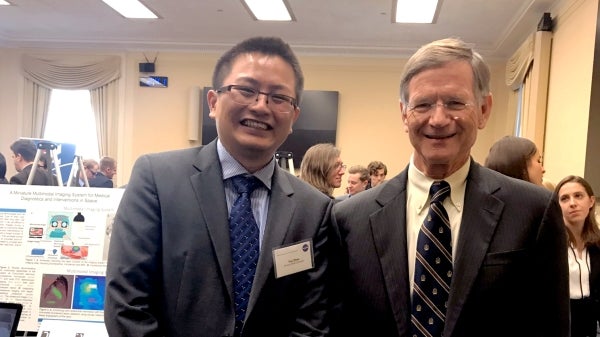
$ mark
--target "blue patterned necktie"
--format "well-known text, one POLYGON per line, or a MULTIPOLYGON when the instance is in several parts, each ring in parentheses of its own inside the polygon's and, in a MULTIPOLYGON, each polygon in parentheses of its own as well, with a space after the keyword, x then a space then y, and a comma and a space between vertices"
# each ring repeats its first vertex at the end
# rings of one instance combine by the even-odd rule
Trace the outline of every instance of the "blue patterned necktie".
POLYGON ((252 211, 250 196, 253 190, 261 184, 260 180, 253 176, 238 175, 230 178, 237 193, 239 194, 231 209, 229 219, 233 274, 234 297, 235 307, 235 336, 239 336, 245 320, 246 312, 247 307, 258 260, 259 252, 259 230, 252 211))
POLYGON ((450 194, 450 185, 445 181, 437 181, 432 184, 429 194, 431 198, 429 210, 418 235, 412 301, 412 314, 411 318, 412 330, 412 335, 417 337, 424 336, 440 337, 443 331, 446 314, 447 305, 452 275, 452 261, 451 232, 448 215, 442 204, 443 200, 450 194))

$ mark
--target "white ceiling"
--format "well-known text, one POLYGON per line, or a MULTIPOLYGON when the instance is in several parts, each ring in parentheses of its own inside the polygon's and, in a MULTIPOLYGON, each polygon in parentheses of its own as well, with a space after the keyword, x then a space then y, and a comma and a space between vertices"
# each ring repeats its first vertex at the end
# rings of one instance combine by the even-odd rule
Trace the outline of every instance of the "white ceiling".
POLYGON ((291 44, 297 53, 316 54, 387 56, 407 56, 423 44, 444 37, 455 36, 473 44, 484 56, 505 58, 512 54, 528 34, 534 31, 544 12, 551 12, 560 0, 442 0, 435 24, 392 24, 392 0, 287 0, 296 22, 255 22, 239 0, 141 0, 160 16, 159 20, 136 20, 126 19, 99 0, 7 0, 15 6, 0 6, 0 47, 33 48, 75 48, 112 50, 177 51, 221 51, 247 37, 260 35, 279 36, 291 44))

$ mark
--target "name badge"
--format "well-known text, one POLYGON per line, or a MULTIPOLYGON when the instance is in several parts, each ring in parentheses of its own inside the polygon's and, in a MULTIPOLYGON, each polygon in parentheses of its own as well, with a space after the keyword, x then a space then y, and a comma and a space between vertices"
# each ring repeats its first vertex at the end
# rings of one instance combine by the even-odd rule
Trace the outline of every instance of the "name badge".
POLYGON ((314 267, 312 240, 308 239, 291 245, 274 248, 272 252, 273 256, 275 273, 275 277, 278 278, 310 269, 314 267))

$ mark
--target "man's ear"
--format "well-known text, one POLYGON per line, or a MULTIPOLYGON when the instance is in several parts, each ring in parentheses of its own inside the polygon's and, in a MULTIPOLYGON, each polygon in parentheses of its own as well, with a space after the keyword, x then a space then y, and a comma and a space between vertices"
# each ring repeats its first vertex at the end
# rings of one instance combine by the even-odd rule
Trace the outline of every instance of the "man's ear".
POLYGON ((209 90, 206 97, 208 106, 209 108, 209 117, 210 117, 214 119, 215 117, 215 113, 216 107, 218 100, 218 93, 214 90, 209 90))
POLYGON ((406 113, 405 112, 405 107, 402 101, 400 99, 399 101, 399 105, 401 114, 402 122, 403 120, 404 130, 407 134, 408 132, 408 117, 406 113))
POLYGON ((479 129, 483 129, 486 125, 489 118, 491 114, 492 105, 493 101, 492 94, 490 93, 484 97, 481 104, 480 108, 480 112, 478 116, 478 127, 479 129))
POLYGON ((293 113, 294 114, 292 122, 290 126, 289 134, 291 134, 293 131, 293 126, 297 120, 300 114, 300 109, 299 107, 295 107, 293 113))

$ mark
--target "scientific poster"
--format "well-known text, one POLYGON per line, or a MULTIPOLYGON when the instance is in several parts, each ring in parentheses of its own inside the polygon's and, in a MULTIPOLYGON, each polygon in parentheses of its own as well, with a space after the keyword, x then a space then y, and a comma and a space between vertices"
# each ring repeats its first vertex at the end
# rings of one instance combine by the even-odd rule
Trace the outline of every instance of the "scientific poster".
POLYGON ((8 185, 0 185, 0 254, 4 257, 0 261, 0 302, 20 302, 24 306, 18 330, 23 331, 37 331, 41 320, 46 319, 93 321, 103 322, 106 260, 112 222, 124 189, 8 185))

